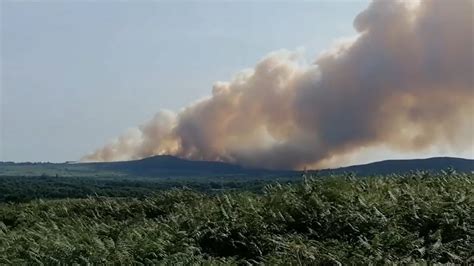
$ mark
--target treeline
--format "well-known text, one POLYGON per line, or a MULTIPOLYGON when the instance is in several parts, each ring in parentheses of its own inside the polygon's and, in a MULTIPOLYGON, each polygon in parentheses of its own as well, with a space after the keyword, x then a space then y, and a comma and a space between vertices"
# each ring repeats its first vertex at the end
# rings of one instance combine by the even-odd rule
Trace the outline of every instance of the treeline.
POLYGON ((120 197, 127 197, 142 198, 163 190, 168 190, 174 188, 190 188, 200 192, 211 193, 219 193, 223 191, 240 190, 257 192, 262 190, 265 185, 275 181, 270 179, 227 179, 229 178, 212 179, 203 177, 191 179, 181 178, 170 179, 152 178, 120 178, 116 177, 112 178, 94 177, 67 177, 42 175, 42 176, 25 177, 13 176, 0 176, 0 202, 26 202, 37 199, 85 198, 91 196, 120 197))

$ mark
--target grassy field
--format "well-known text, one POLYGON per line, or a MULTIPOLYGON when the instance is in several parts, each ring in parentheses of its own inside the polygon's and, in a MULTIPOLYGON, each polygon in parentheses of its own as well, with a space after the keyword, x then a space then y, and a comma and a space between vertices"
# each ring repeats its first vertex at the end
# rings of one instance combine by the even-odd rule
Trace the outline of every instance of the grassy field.
POLYGON ((320 178, 306 178, 302 183, 287 185, 268 185, 262 193, 234 192, 212 195, 185 189, 176 189, 141 198, 118 198, 94 197, 83 199, 38 200, 27 203, 0 203, 0 264, 41 263, 47 264, 72 263, 86 264, 123 263, 176 265, 181 264, 235 264, 300 265, 304 264, 441 262, 474 263, 474 178, 472 174, 441 173, 436 175, 419 172, 408 175, 356 179, 351 176, 320 178))

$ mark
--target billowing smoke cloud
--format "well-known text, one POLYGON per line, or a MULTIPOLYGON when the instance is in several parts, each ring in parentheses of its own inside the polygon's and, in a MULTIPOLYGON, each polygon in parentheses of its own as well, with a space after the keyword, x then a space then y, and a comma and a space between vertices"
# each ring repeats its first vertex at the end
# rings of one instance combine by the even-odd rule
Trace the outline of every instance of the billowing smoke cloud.
POLYGON ((364 148, 384 145, 400 151, 424 150, 436 145, 472 149, 474 88, 473 0, 426 0, 415 6, 412 1, 402 2, 389 0, 374 2, 354 20, 354 25, 358 33, 357 38, 337 45, 320 56, 314 64, 306 64, 296 52, 280 51, 269 54, 251 70, 241 72, 229 82, 217 82, 212 89, 212 96, 191 105, 178 113, 160 112, 151 120, 83 159, 90 161, 104 161, 134 159, 161 154, 170 154, 192 159, 215 160, 239 163, 243 165, 273 168, 300 168, 306 165, 321 166, 326 161, 345 156, 364 148))

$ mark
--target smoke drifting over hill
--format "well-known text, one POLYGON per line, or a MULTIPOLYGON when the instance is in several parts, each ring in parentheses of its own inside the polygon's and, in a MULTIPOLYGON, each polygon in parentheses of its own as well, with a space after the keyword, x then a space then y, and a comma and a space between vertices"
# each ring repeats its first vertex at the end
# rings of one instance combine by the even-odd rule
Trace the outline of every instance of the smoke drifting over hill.
POLYGON ((354 26, 358 33, 356 38, 337 45, 324 53, 312 64, 304 64, 296 52, 278 51, 270 54, 257 63, 253 70, 241 72, 229 82, 217 82, 213 87, 211 97, 199 101, 176 113, 161 111, 154 118, 91 154, 84 157, 84 161, 105 161, 135 159, 161 154, 169 154, 192 159, 218 160, 237 163, 244 165, 274 168, 298 168, 307 165, 320 166, 324 161, 355 153, 362 148, 384 145, 400 151, 419 151, 437 145, 459 148, 472 148, 474 91, 473 1, 467 0, 444 1, 440 0, 427 0, 413 6, 413 1, 375 1, 355 18, 354 26))

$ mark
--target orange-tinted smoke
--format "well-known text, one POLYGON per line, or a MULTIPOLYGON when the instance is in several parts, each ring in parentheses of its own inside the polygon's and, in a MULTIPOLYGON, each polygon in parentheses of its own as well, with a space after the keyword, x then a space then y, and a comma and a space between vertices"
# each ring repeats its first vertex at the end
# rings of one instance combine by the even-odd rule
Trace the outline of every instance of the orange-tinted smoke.
POLYGON ((384 144, 395 150, 408 151, 428 149, 436 145, 472 149, 474 92, 473 0, 425 0, 415 7, 402 1, 384 0, 374 2, 355 19, 354 25, 358 33, 357 38, 331 48, 310 65, 303 63, 297 52, 279 51, 270 54, 256 64, 253 70, 240 73, 229 82, 216 82, 209 98, 196 102, 178 113, 160 112, 151 120, 84 158, 85 161, 106 161, 136 159, 159 154, 169 154, 191 159, 228 161, 246 166, 273 168, 300 168, 306 165, 321 166, 325 161, 355 153, 360 149, 384 144))

